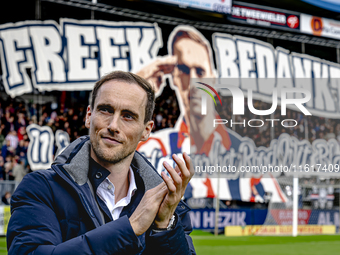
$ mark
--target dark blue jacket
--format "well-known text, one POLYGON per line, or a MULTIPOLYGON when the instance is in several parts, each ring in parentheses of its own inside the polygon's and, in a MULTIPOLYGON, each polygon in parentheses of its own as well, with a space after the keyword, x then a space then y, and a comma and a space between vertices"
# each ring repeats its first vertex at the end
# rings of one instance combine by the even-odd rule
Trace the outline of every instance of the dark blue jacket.
POLYGON ((138 205, 145 192, 161 183, 162 179, 146 159, 136 152, 131 165, 135 175, 137 190, 128 206, 123 209, 119 219, 112 221, 112 217, 105 204, 96 196, 96 190, 99 184, 108 176, 109 172, 104 168, 90 159, 90 142, 88 137, 81 137, 69 146, 56 160, 51 169, 34 172, 25 176, 11 198, 11 216, 7 232, 7 243, 9 255, 37 254, 64 254, 172 254, 196 254, 189 234, 192 230, 190 219, 188 212, 190 210, 185 203, 180 202, 175 213, 178 220, 174 229, 157 233, 150 229, 138 238, 134 233, 129 221, 130 216, 138 205))

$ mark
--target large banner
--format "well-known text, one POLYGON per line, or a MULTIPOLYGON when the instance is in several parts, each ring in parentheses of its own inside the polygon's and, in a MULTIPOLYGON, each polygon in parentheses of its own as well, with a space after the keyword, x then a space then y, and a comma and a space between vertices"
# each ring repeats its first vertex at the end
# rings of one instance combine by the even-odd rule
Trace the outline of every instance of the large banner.
MULTIPOLYGON (((215 197, 218 192, 220 199, 265 202, 269 193, 271 202, 286 202, 287 198, 281 189, 275 178, 281 174, 290 174, 292 170, 305 172, 316 167, 333 166, 332 171, 338 173, 340 163, 339 145, 336 140, 315 140, 312 144, 306 140, 300 140, 286 134, 277 137, 266 147, 257 147, 251 137, 240 135, 222 124, 215 128, 190 125, 190 114, 196 114, 189 101, 200 104, 202 99, 189 94, 193 79, 214 78, 229 79, 241 93, 252 93, 253 98, 267 102, 272 100, 274 90, 296 89, 300 91, 309 91, 310 99, 302 105, 313 116, 332 118, 340 118, 340 65, 308 55, 295 53, 256 39, 221 33, 213 33, 211 37, 212 45, 201 32, 190 26, 181 25, 174 28, 167 39, 167 53, 159 57, 158 52, 163 46, 161 30, 156 23, 132 22, 115 22, 88 20, 82 21, 61 19, 59 24, 53 21, 30 21, 0 25, 0 46, 2 77, 7 93, 13 97, 32 91, 32 85, 40 91, 63 90, 90 90, 95 82, 104 74, 114 70, 122 70, 135 72, 156 85, 157 95, 161 95, 167 81, 176 94, 180 112, 175 126, 154 132, 147 142, 139 144, 138 150, 146 156, 159 172, 164 171, 163 162, 167 161, 173 165, 172 154, 191 153, 190 131, 198 135, 194 142, 205 156, 205 165, 213 166, 210 155, 214 154, 220 166, 232 166, 228 176, 219 180, 209 178, 209 172, 203 171, 196 173, 198 178, 192 179, 186 197, 215 197), (244 176, 241 167, 287 166, 291 166, 286 173, 284 168, 266 173, 261 169, 259 176, 256 172, 246 178, 239 178, 244 176)), ((32 170, 48 168, 52 159, 51 145, 54 140, 53 133, 33 125, 28 131, 31 140, 28 155, 32 170)), ((68 140, 58 133, 57 138, 58 153, 68 144, 68 140)), ((300 100, 302 93, 291 93, 289 100, 300 100)), ((283 102, 279 95, 278 105, 283 102)))
MULTIPOLYGON (((104 74, 113 70, 120 70, 137 72, 152 62, 161 59, 157 54, 159 50, 163 45, 161 30, 156 23, 132 22, 82 21, 66 19, 61 19, 59 25, 53 21, 29 21, 0 25, 0 49, 2 77, 7 94, 13 97, 32 91, 32 85, 40 91, 65 90, 91 90, 95 82, 104 74), (32 80, 26 70, 30 69, 32 80)), ((217 76, 223 78, 250 78, 255 79, 251 87, 244 87, 244 83, 239 85, 243 90, 252 89, 255 96, 269 97, 268 91, 282 85, 278 79, 287 78, 289 82, 283 86, 309 89, 313 95, 306 108, 314 115, 333 118, 339 118, 340 114, 340 65, 307 55, 290 52, 280 47, 274 49, 271 44, 250 38, 235 36, 229 34, 213 33, 212 38, 217 66, 217 76), (271 79, 266 86, 257 86, 257 79, 271 79), (305 78, 303 83, 301 78, 305 78)), ((177 31, 188 31, 194 36, 193 40, 207 41, 194 27, 178 26, 173 30, 167 42, 169 55, 177 54, 171 50, 173 40, 179 39, 175 36, 177 31)), ((208 52, 213 63, 211 48, 208 42, 208 52)), ((210 77, 215 76, 215 67, 212 71, 210 77)))
POLYGON ((61 19, 59 25, 53 21, 29 21, 7 24, 0 26, 1 58, 4 85, 7 93, 13 97, 32 91, 30 79, 26 69, 31 69, 33 86, 41 91, 64 90, 91 90, 95 81, 106 73, 114 70, 135 71, 139 70, 142 65, 147 63, 156 57, 158 50, 162 45, 161 32, 157 25, 140 22, 133 22, 80 21, 67 19, 61 19))

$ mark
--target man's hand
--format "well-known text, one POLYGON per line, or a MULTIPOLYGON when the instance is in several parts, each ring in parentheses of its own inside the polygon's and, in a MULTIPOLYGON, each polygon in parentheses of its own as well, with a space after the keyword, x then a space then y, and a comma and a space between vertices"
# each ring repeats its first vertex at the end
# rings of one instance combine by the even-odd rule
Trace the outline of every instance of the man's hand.
POLYGON ((157 228, 167 228, 168 225, 171 218, 174 213, 177 206, 183 196, 188 183, 193 175, 194 171, 191 165, 191 161, 189 157, 186 153, 183 153, 184 162, 176 155, 174 153, 173 158, 177 165, 174 170, 167 162, 162 163, 169 173, 171 175, 172 179, 167 176, 163 171, 162 173, 162 177, 167 187, 168 191, 160 207, 158 212, 154 223, 157 228))
POLYGON ((177 57, 173 56, 169 56, 167 57, 159 58, 139 71, 137 74, 138 75, 142 77, 152 84, 155 85, 155 88, 156 94, 158 90, 163 81, 163 75, 167 74, 172 73, 177 62, 177 57))
POLYGON ((146 191, 141 201, 136 209, 129 219, 132 228, 137 236, 142 235, 150 227, 154 220, 159 209, 160 205, 164 198, 168 190, 165 183, 162 183, 152 189, 146 191))

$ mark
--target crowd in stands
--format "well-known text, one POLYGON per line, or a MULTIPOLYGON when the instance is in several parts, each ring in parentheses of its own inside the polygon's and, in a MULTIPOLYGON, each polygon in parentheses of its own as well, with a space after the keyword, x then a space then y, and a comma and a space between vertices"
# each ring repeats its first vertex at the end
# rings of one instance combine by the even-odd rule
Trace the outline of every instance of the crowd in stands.
POLYGON ((0 180, 14 180, 20 182, 25 174, 31 171, 27 158, 27 151, 29 143, 29 138, 26 132, 27 126, 33 123, 42 126, 50 126, 53 131, 54 132, 59 129, 66 131, 69 135, 72 141, 79 137, 79 136, 87 134, 87 129, 85 128, 84 121, 86 110, 85 106, 80 105, 76 108, 71 108, 61 107, 54 109, 51 108, 51 103, 47 103, 43 105, 38 106, 32 103, 28 104, 9 97, 5 100, 1 99, 0 108, 0 145, 1 149, 0 153, 0 180))
POLYGON ((23 103, 12 100, 6 102, 0 101, 0 143, 1 147, 0 164, 0 180, 13 180, 20 181, 23 177, 29 168, 26 155, 29 142, 26 132, 26 128, 29 122, 25 112, 27 107, 23 103))
POLYGON ((180 114, 180 112, 178 104, 175 93, 168 87, 166 87, 163 91, 164 93, 156 99, 156 105, 153 116, 153 119, 155 123, 153 130, 153 132, 166 128, 171 127, 169 128, 174 127, 178 118, 180 114))

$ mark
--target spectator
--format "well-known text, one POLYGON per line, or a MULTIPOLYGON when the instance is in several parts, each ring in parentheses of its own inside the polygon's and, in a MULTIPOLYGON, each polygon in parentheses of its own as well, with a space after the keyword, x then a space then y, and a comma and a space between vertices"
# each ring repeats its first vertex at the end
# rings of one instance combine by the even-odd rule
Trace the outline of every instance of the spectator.
POLYGON ((1 148, 5 140, 5 136, 3 134, 4 124, 1 124, 0 129, 0 146, 1 148))
POLYGON ((37 105, 36 104, 32 104, 30 108, 29 109, 31 119, 33 116, 37 117, 37 105))
POLYGON ((25 153, 26 151, 25 144, 25 140, 20 140, 18 145, 16 149, 16 155, 20 156, 20 153, 23 152, 25 153))
POLYGON ((18 130, 18 131, 17 135, 18 137, 19 142, 20 140, 24 139, 24 135, 26 134, 26 126, 21 126, 18 130))
POLYGON ((5 120, 6 118, 4 133, 5 136, 11 131, 15 130, 14 120, 14 116, 10 115, 9 111, 8 113, 7 111, 6 113, 5 120))
POLYGON ((26 124, 25 114, 22 112, 20 112, 17 114, 18 118, 15 125, 16 130, 19 130, 20 127, 26 127, 27 123, 26 124))
POLYGON ((3 178, 4 174, 4 162, 5 164, 4 159, 1 155, 0 157, 0 180, 1 180, 5 179, 3 178))
POLYGON ((11 193, 7 191, 2 198, 2 203, 6 205, 10 205, 11 193))
POLYGON ((158 114, 156 116, 156 127, 160 127, 161 125, 161 124, 163 117, 161 113, 159 111, 158 114))
POLYGON ((4 180, 12 180, 14 179, 12 175, 13 163, 13 157, 11 155, 7 155, 4 166, 4 180))
POLYGON ((13 176, 15 181, 17 182, 21 182, 23 178, 26 174, 27 173, 25 168, 24 167, 24 162, 19 159, 16 163, 16 161, 14 161, 14 164, 12 172, 12 176, 13 176))
POLYGON ((16 149, 18 145, 19 141, 17 134, 18 133, 14 130, 12 131, 10 131, 6 137, 5 139, 10 141, 10 146, 13 150, 17 150, 16 149))
POLYGON ((3 157, 5 160, 7 156, 13 154, 13 150, 10 145, 10 140, 5 140, 5 142, 2 147, 1 152, 2 157, 3 157))

